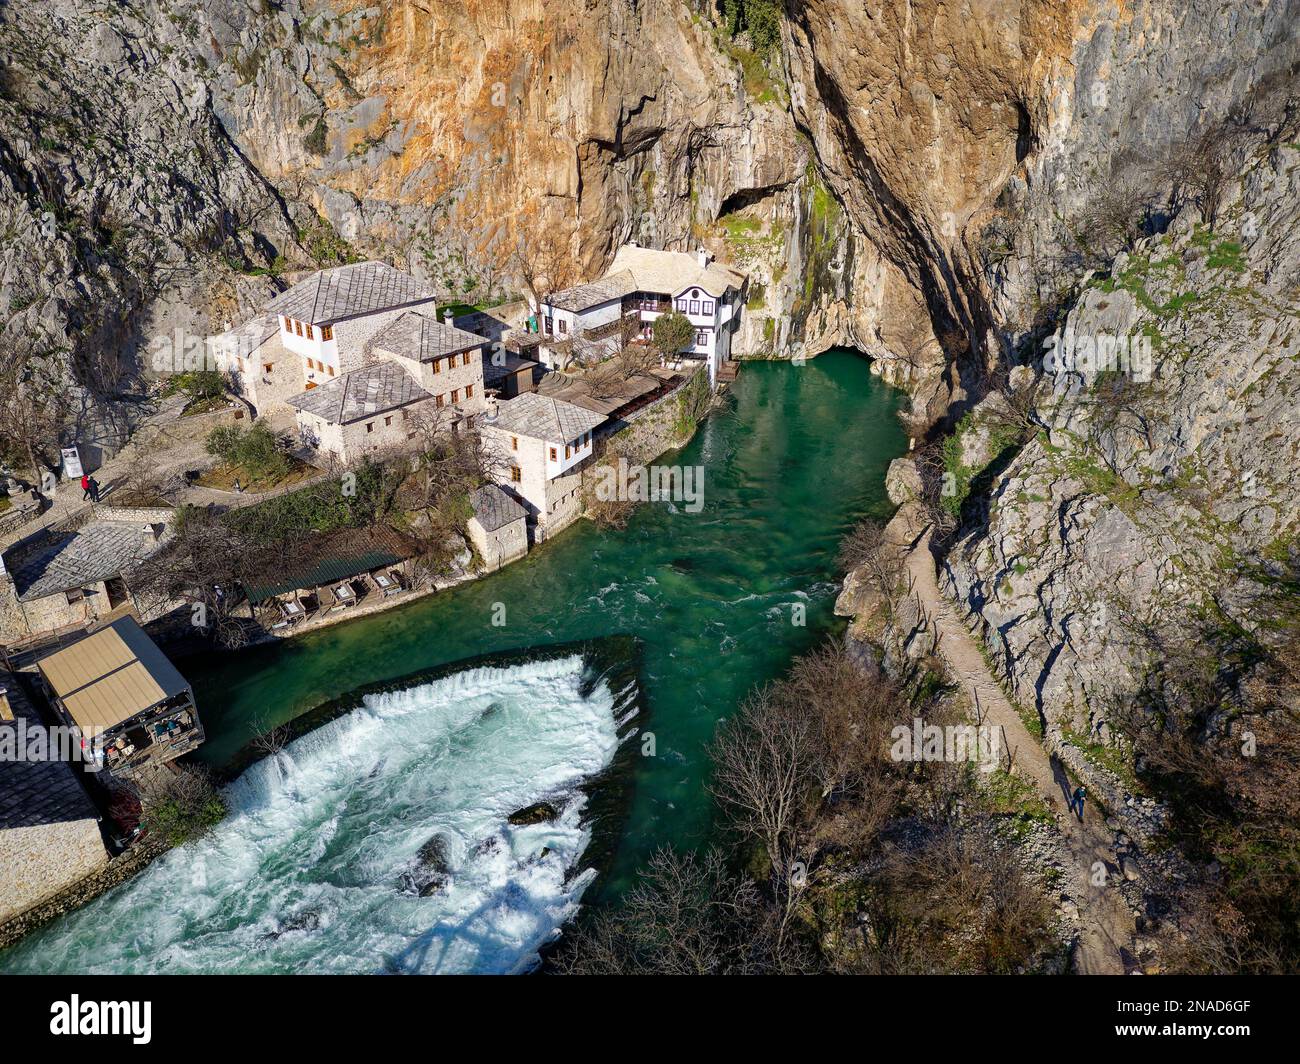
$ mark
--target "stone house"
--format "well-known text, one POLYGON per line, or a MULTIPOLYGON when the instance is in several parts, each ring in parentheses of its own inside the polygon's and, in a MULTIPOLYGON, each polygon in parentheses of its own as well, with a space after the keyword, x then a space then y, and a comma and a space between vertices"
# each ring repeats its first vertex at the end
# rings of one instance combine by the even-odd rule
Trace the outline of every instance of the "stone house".
POLYGON ((431 287, 408 273, 375 260, 318 271, 269 302, 264 312, 243 326, 214 338, 211 344, 218 368, 228 373, 236 390, 263 415, 272 413, 293 396, 327 384, 366 363, 372 337, 409 309, 422 307, 433 313, 437 296, 431 287))
POLYGON ((435 408, 446 412, 448 424, 471 419, 485 409, 484 362, 489 342, 485 337, 454 327, 449 311, 444 321, 418 311, 410 311, 400 315, 374 336, 370 345, 373 358, 387 360, 399 365, 433 397, 435 408))
POLYGON ((48 755, 57 744, 50 742, 49 733, 15 676, 0 668, 0 745, 39 742, 46 755, 39 758, 0 756, 0 924, 104 866, 110 860, 100 827, 100 817, 69 761, 48 755))
POLYGON ((94 520, 76 530, 43 529, 19 542, 0 555, 0 641, 14 643, 36 636, 82 627, 137 609, 137 605, 128 583, 133 570, 161 547, 172 514, 169 510, 125 511, 120 519, 94 520), (125 519, 130 515, 139 516, 138 520, 125 519))
POLYGON ((494 477, 524 504, 531 541, 538 544, 576 519, 582 513, 582 467, 593 455, 593 431, 606 420, 604 416, 568 402, 530 392, 509 400, 498 400, 479 423, 486 450, 495 461, 494 477))
POLYGON ((548 366, 557 365, 557 345, 604 338, 620 319, 632 317, 641 342, 652 340, 654 319, 674 309, 685 315, 696 328, 694 342, 680 352, 683 357, 702 361, 707 365, 711 385, 716 386, 720 367, 731 358, 733 336, 740 326, 746 296, 747 276, 713 261, 708 252, 701 248, 695 255, 651 249, 629 244, 619 249, 604 278, 551 294, 540 305, 538 326, 542 337, 541 356, 548 366))
POLYGON ((528 549, 528 534, 525 508, 512 496, 497 484, 488 484, 476 490, 470 497, 473 513, 466 525, 469 536, 488 570, 494 571, 526 554, 528 549))
POLYGON ((325 385, 292 397, 288 404, 296 411, 300 437, 317 454, 349 466, 369 454, 379 454, 407 447, 417 434, 416 422, 421 412, 432 408, 435 400, 399 365, 392 362, 381 362, 346 373, 325 385))

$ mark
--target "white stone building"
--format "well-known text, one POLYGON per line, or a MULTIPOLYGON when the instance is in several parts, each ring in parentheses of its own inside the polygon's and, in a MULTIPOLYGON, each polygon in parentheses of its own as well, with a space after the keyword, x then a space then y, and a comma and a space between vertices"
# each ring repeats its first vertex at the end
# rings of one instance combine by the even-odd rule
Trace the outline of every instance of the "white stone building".
POLYGON ((697 330, 693 344, 683 350, 682 356, 706 361, 711 384, 716 384, 719 367, 731 357, 732 337, 739 327, 744 305, 747 276, 713 261, 703 248, 694 255, 643 248, 631 243, 620 248, 604 278, 549 295, 538 310, 538 326, 543 339, 540 355, 552 367, 559 361, 557 344, 597 340, 610 331, 620 319, 633 314, 642 340, 651 341, 654 319, 674 308, 688 317, 697 330))
POLYGON ((593 455, 593 431, 606 420, 604 416, 568 402, 527 392, 510 400, 497 402, 495 412, 491 408, 479 424, 485 446, 497 461, 493 475, 525 505, 532 542, 539 544, 582 514, 581 468, 593 455))
POLYGON ((229 372, 236 388, 262 415, 281 407, 294 411, 301 440, 321 458, 349 464, 369 454, 399 449, 416 439, 416 417, 452 431, 485 410, 483 367, 488 339, 438 320, 433 290, 413 276, 380 262, 371 261, 317 272, 268 303, 267 314, 215 340, 220 366, 229 372))
POLYGON ((408 273, 375 260, 318 271, 269 302, 264 313, 240 327, 212 339, 212 347, 218 368, 230 375, 235 387, 262 415, 271 414, 294 396, 324 385, 367 363, 372 337, 408 310, 421 308, 432 315, 436 309, 436 294, 431 287, 408 273))
POLYGON ((390 361, 399 365, 433 397, 435 408, 446 412, 448 424, 471 419, 485 410, 484 363, 489 342, 486 338, 452 326, 449 313, 445 322, 418 311, 408 311, 399 316, 374 335, 370 343, 372 358, 390 361))
POLYGON ((503 488, 495 484, 487 484, 472 493, 470 499, 474 514, 467 522, 467 531, 487 569, 492 572, 526 554, 528 549, 527 515, 523 506, 503 488))
POLYGON ((404 448, 417 437, 417 418, 434 405, 434 397, 422 388, 402 366, 396 362, 383 361, 347 372, 324 385, 290 398, 287 403, 296 410, 300 437, 319 457, 332 458, 344 465, 350 465, 369 455, 383 454, 404 448))

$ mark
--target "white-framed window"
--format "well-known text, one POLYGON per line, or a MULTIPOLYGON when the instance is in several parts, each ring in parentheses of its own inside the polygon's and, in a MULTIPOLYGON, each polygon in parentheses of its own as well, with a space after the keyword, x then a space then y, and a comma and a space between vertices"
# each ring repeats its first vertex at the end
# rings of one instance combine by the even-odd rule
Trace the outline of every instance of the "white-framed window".
POLYGON ((702 347, 707 346, 708 342, 708 331, 700 328, 696 333, 696 345, 702 347))
POLYGON ((715 309, 715 305, 713 300, 704 300, 702 303, 702 313, 706 316, 713 316, 715 309))
POLYGON ((688 305, 688 301, 683 298, 676 299, 676 307, 677 311, 684 313, 687 311, 688 305))
POLYGON ((700 302, 693 298, 690 302, 690 313, 697 316, 700 312, 700 302))

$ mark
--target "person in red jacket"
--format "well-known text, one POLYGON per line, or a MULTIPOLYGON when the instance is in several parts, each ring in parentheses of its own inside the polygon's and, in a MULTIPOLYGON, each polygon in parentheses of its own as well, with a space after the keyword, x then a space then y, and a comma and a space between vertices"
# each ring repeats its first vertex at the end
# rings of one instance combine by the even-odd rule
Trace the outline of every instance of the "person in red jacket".
POLYGON ((91 499, 90 481, 88 474, 83 474, 81 481, 81 486, 83 490, 83 501, 91 499))

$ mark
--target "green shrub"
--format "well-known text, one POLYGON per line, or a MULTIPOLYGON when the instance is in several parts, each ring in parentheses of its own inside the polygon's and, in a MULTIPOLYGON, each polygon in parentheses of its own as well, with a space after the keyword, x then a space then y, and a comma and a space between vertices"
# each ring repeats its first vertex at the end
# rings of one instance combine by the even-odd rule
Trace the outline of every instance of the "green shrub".
POLYGON ((653 341, 656 348, 666 356, 670 356, 693 344, 696 330, 687 316, 675 310, 661 315, 653 322, 653 341))
POLYGON ((748 31, 755 48, 759 53, 767 53, 779 43, 782 14, 780 0, 724 0, 723 9, 729 33, 734 37, 743 30, 748 31))
POLYGON ((238 467, 252 479, 272 479, 284 476, 290 469, 289 459, 280 449, 274 433, 260 420, 246 430, 234 425, 213 427, 205 441, 206 452, 231 466, 238 467))
POLYGON ((186 766, 175 772, 161 772, 142 788, 143 814, 141 824, 147 834, 169 846, 176 846, 203 835, 225 817, 227 808, 209 773, 201 768, 186 766))

